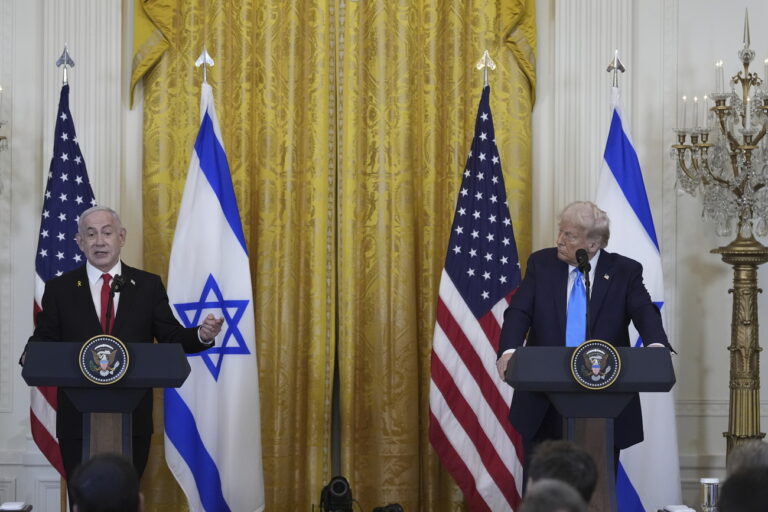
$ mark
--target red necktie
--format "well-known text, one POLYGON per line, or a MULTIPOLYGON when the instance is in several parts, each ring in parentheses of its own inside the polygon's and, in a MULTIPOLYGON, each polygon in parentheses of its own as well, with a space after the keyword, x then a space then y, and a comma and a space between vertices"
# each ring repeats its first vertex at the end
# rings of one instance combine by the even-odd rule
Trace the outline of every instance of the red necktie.
POLYGON ((101 292, 101 323, 102 329, 105 334, 111 333, 114 322, 114 304, 109 304, 110 288, 110 282, 112 278, 110 274, 104 273, 102 277, 103 282, 101 292), (107 326, 107 315, 108 305, 111 306, 109 316, 111 325, 107 326))

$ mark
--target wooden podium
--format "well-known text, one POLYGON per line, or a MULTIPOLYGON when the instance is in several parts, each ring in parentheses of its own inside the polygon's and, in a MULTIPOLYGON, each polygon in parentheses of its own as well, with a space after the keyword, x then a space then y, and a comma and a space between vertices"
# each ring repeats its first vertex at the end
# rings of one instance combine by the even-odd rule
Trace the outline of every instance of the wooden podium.
POLYGON ((621 359, 621 370, 615 383, 608 388, 596 390, 586 388, 575 381, 570 368, 571 358, 576 347, 520 347, 515 352, 507 369, 506 380, 516 390, 521 390, 544 393, 566 421, 565 429, 566 437, 584 448, 592 455, 599 469, 598 483, 590 505, 590 510, 617 511, 615 484, 613 421, 629 403, 636 392, 668 392, 676 382, 669 349, 663 348, 641 348, 615 347, 621 359))
POLYGON ((21 375, 29 386, 56 386, 62 388, 74 405, 83 415, 83 462, 100 452, 120 453, 132 459, 132 443, 131 414, 149 388, 181 387, 191 370, 181 345, 174 343, 155 344, 151 343, 126 343, 130 358, 130 365, 122 379, 114 384, 101 385, 90 382, 80 371, 78 360, 82 343, 70 342, 29 342, 21 375))

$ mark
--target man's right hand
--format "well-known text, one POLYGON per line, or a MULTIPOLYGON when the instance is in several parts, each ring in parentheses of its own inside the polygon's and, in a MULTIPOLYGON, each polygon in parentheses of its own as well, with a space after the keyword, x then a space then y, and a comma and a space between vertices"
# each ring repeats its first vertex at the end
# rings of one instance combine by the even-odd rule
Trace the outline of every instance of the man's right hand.
POLYGON ((515 353, 513 352, 503 354, 497 361, 496 364, 500 379, 503 381, 506 381, 505 375, 508 364, 510 360, 515 353))

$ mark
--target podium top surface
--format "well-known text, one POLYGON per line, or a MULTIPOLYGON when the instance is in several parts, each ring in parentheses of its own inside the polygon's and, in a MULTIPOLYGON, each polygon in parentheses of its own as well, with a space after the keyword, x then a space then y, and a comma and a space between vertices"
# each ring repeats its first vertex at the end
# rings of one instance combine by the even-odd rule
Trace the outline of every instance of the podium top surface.
POLYGON ((622 363, 619 377, 613 385, 605 389, 593 390, 584 388, 576 382, 572 375, 570 367, 571 357, 576 347, 520 347, 515 352, 506 371, 507 382, 516 389, 541 392, 592 393, 663 392, 669 391, 675 383, 675 375, 669 350, 665 348, 643 348, 616 347, 622 363))
POLYGON ((25 362, 21 375, 29 386, 51 386, 81 388, 127 388, 180 387, 190 373, 191 369, 181 345, 174 343, 126 343, 131 360, 130 365, 123 379, 108 386, 102 386, 88 381, 79 369, 79 353, 83 343, 71 342, 29 342, 26 348, 25 362))

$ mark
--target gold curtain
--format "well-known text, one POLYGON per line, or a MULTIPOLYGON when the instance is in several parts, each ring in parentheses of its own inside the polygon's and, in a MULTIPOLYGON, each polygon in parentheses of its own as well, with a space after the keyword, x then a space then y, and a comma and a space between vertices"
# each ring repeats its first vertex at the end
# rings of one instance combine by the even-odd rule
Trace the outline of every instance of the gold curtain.
MULTIPOLYGON (((438 285, 462 170, 482 86, 482 76, 473 66, 487 47, 499 68, 491 74, 491 102, 520 258, 530 253, 530 119, 534 87, 534 0, 408 0, 325 1, 136 0, 134 78, 144 81, 144 213, 145 267, 164 276, 199 115, 199 71, 192 66, 205 44, 217 65, 208 69, 250 252, 253 278, 261 394, 262 437, 267 510, 310 510, 331 475, 331 398, 334 364, 338 364, 340 390, 341 469, 363 509, 398 501, 408 510, 454 510, 462 504, 461 494, 435 457, 427 439, 429 361, 438 285)), ((184 510, 184 500, 162 461, 162 407, 156 406, 153 453, 142 483, 149 510, 184 510)))
POLYGON ((365 510, 396 501, 407 510, 453 511, 464 502, 460 493, 440 465, 428 441, 430 355, 439 282, 463 168, 471 140, 483 76, 473 67, 487 48, 499 67, 491 76, 491 103, 518 246, 522 255, 530 253, 530 116, 533 98, 534 3, 522 1, 442 0, 415 2, 408 0, 370 0, 346 3, 343 48, 342 120, 339 129, 341 143, 339 163, 339 346, 342 472, 348 476, 365 510))

